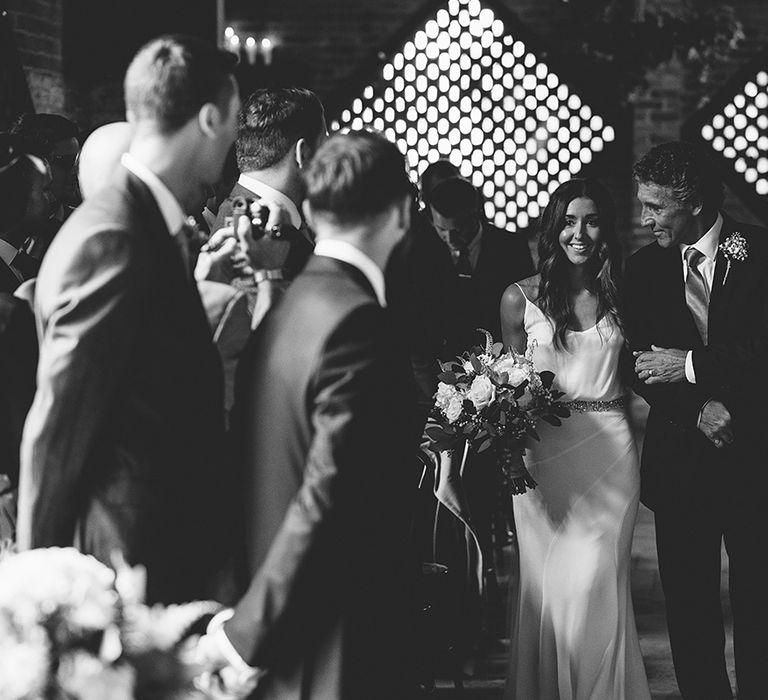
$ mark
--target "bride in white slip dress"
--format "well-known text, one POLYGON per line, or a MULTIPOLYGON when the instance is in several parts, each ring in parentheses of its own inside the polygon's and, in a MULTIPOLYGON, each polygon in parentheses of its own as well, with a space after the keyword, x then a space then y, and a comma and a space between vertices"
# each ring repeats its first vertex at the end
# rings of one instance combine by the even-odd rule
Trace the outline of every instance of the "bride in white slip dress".
POLYGON ((513 500, 521 569, 512 605, 510 658, 504 700, 650 700, 631 602, 629 576, 632 535, 639 502, 639 471, 637 453, 625 411, 619 364, 624 342, 617 306, 616 279, 620 263, 613 202, 605 188, 594 180, 574 179, 559 186, 542 215, 539 240, 540 275, 511 286, 504 294, 501 310, 504 343, 522 351, 532 342, 537 369, 554 371, 556 387, 565 392, 572 412, 559 428, 543 424, 537 428, 542 441, 532 441, 524 459, 538 486, 513 500))

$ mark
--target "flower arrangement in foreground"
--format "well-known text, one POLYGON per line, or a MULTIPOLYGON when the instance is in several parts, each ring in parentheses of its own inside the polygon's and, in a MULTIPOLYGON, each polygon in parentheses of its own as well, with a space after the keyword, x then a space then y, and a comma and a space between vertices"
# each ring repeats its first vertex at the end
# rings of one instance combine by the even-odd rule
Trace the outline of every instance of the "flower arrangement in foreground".
POLYGON ((531 344, 524 355, 512 349, 504 350, 502 343, 494 343, 489 331, 477 329, 486 336, 485 348, 478 346, 464 353, 452 362, 442 363, 433 416, 438 425, 432 425, 425 430, 435 451, 455 450, 468 443, 478 454, 494 446, 505 485, 511 495, 518 495, 537 485, 523 463, 524 441, 528 436, 537 440, 536 424, 541 419, 555 426, 561 425, 561 419, 570 416, 569 410, 560 400, 564 393, 553 389, 554 373, 547 371, 537 372, 531 356, 535 345, 531 344))
POLYGON ((148 607, 142 603, 144 575, 140 568, 131 569, 123 563, 114 571, 89 555, 85 555, 72 548, 50 547, 18 553, 7 551, 0 558, 0 699, 14 700, 176 700, 205 697, 195 689, 195 678, 205 670, 196 665, 194 656, 195 630, 203 620, 220 609, 220 604, 210 601, 200 601, 178 605, 148 607))

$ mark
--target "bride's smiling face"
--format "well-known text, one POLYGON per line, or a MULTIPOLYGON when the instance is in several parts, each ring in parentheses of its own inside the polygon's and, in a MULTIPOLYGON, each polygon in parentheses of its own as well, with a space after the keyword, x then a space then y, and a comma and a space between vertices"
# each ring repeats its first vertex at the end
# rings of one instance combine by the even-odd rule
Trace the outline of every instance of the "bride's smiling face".
POLYGON ((600 240, 601 233, 598 212, 597 208, 593 200, 585 197, 579 197, 572 200, 568 205, 564 219, 563 227, 559 235, 559 243, 570 263, 576 265, 586 264, 594 253, 600 240))

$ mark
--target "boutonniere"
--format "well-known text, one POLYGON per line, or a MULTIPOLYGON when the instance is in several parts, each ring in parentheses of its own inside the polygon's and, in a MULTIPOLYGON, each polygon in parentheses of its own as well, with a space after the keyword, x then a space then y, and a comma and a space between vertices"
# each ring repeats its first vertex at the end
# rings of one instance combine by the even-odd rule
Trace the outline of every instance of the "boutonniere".
POLYGON ((719 245, 719 249, 726 259, 727 263, 725 275, 723 281, 723 286, 726 282, 731 268, 732 262, 743 262, 747 260, 749 252, 749 246, 747 241, 740 232, 735 231, 719 245))

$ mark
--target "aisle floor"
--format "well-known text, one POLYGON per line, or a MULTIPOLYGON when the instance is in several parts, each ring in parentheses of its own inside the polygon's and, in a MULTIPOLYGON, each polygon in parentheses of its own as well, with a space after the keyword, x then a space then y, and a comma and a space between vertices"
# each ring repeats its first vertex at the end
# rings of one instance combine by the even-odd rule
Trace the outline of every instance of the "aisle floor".
MULTIPOLYGON (((655 546, 653 514, 641 506, 634 535, 632 557, 632 591, 639 636, 653 700, 677 700, 681 698, 675 680, 664 613, 664 601, 659 578, 655 546)), ((448 681, 439 681, 436 692, 431 696, 438 700, 453 698, 465 700, 501 700, 503 691, 507 640, 503 640, 499 648, 483 657, 477 667, 474 677, 467 679, 464 690, 455 690, 448 681)), ((723 552, 723 563, 721 588, 728 629, 727 657, 730 676, 734 679, 734 674, 731 618, 727 603, 727 558, 723 552)))

